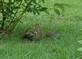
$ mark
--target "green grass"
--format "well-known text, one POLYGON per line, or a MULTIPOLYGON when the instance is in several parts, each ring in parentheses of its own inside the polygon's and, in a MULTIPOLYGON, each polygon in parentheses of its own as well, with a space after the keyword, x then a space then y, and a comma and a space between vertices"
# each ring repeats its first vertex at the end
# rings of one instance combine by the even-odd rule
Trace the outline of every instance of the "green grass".
POLYGON ((59 18, 58 16, 54 15, 53 11, 49 11, 52 13, 50 15, 42 14, 39 16, 37 16, 30 14, 22 19, 24 21, 22 25, 22 23, 18 25, 17 30, 15 30, 15 31, 10 37, 6 37, 0 40, 0 59, 78 59, 76 58, 81 59, 82 59, 82 58, 79 58, 81 55, 81 53, 77 50, 80 46, 81 45, 77 42, 80 40, 82 40, 82 25, 81 8, 82 4, 81 3, 82 1, 80 0, 57 0, 57 1, 55 0, 46 0, 46 3, 48 7, 52 6, 53 2, 58 3, 58 2, 61 3, 66 3, 70 5, 72 5, 72 7, 66 9, 66 11, 64 13, 64 18, 59 18), (31 26, 35 21, 36 24, 36 22, 40 23, 41 27, 42 27, 43 31, 47 32, 48 31, 52 31, 57 33, 59 34, 55 37, 51 38, 45 38, 40 41, 32 41, 34 42, 25 41, 20 38, 21 34, 21 32, 23 32, 26 28, 30 28, 31 26), (51 1, 51 3, 49 2, 51 1))

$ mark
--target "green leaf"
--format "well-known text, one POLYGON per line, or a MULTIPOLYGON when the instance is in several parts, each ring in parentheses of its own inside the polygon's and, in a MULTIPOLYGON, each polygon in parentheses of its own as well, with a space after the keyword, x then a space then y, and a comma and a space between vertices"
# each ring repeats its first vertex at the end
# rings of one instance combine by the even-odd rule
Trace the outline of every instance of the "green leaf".
POLYGON ((67 4, 59 3, 55 3, 54 6, 54 11, 57 12, 55 13, 59 15, 65 11, 65 7, 66 7, 70 6, 67 4), (60 12, 60 10, 61 10, 61 11, 60 12))
POLYGON ((45 7, 42 7, 38 10, 41 11, 45 11, 49 8, 45 7))
POLYGON ((61 13, 59 9, 58 8, 54 8, 54 10, 57 15, 61 15, 61 13))

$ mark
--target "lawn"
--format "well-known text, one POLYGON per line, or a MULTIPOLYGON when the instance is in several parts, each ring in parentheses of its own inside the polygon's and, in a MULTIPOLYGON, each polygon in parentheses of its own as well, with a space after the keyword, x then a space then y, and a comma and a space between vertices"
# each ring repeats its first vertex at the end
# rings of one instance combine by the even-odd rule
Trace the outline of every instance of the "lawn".
POLYGON ((63 1, 59 0, 46 0, 45 6, 46 4, 49 8, 51 8, 52 7, 53 3, 65 3, 71 5, 71 7, 67 8, 66 9, 63 14, 64 16, 61 17, 56 15, 52 10, 51 12, 51 9, 50 10, 51 15, 48 15, 44 13, 43 13, 40 15, 39 16, 31 14, 28 14, 28 16, 24 16, 22 20, 23 20, 23 23, 19 23, 16 29, 12 35, 8 37, 4 36, 1 36, 4 38, 0 39, 0 59, 82 59, 82 57, 80 57, 82 54, 82 53, 78 51, 78 49, 81 45, 77 42, 80 40, 82 40, 82 18, 81 14, 82 14, 81 10, 82 6, 81 0, 61 0, 63 1), (55 32, 59 34, 54 37, 50 38, 44 38, 39 41, 32 41, 34 42, 26 41, 21 39, 21 33, 26 29, 31 27, 33 23, 39 23, 41 26, 43 31, 46 32, 50 31, 55 32))

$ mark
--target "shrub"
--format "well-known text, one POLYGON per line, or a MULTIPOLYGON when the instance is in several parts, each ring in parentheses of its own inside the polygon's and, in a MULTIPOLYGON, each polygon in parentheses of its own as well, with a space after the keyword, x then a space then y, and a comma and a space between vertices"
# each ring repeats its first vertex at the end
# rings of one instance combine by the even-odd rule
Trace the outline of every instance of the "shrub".
POLYGON ((2 18, 0 21, 0 28, 3 29, 7 29, 9 31, 13 31, 18 23, 19 23, 21 18, 22 18, 25 13, 31 13, 38 14, 39 15, 41 11, 45 11, 46 13, 47 10, 48 9, 40 4, 45 2, 43 1, 45 0, 0 0, 0 11, 2 18))

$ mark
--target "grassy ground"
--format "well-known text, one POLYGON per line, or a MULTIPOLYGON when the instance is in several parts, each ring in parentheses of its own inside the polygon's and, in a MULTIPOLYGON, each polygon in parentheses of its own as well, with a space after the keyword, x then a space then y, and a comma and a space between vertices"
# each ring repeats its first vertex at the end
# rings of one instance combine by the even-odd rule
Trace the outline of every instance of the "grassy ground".
POLYGON ((80 0, 57 0, 57 1, 55 0, 47 0, 46 3, 48 7, 52 6, 53 3, 66 3, 72 5, 72 7, 66 9, 66 11, 64 13, 65 16, 62 18, 58 16, 54 15, 54 14, 52 10, 50 15, 43 14, 39 16, 35 16, 30 14, 22 19, 26 22, 22 22, 24 23, 19 25, 21 26, 18 26, 16 32, 15 30, 15 34, 13 34, 9 37, 4 38, 0 40, 0 59, 78 59, 76 58, 81 59, 82 59, 82 58, 81 58, 77 58, 81 56, 81 53, 78 51, 77 50, 80 46, 78 42, 78 40, 81 40, 82 38, 82 22, 81 18, 82 19, 81 15, 82 11, 81 13, 81 8, 82 4, 81 3, 82 1, 80 0), (25 29, 30 27, 33 23, 37 23, 36 22, 40 23, 40 24, 42 28, 45 32, 49 31, 53 31, 59 34, 60 35, 58 35, 55 37, 51 38, 47 38, 43 39, 40 41, 34 42, 36 41, 31 42, 27 41, 22 41, 20 37, 21 35, 19 34, 25 30, 25 29), (49 2, 51 1, 51 3, 49 2))

